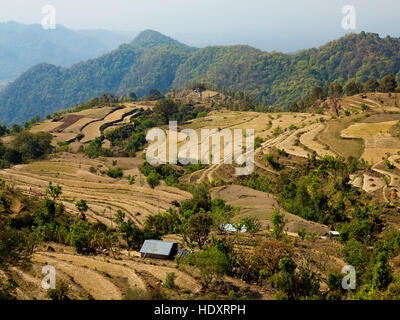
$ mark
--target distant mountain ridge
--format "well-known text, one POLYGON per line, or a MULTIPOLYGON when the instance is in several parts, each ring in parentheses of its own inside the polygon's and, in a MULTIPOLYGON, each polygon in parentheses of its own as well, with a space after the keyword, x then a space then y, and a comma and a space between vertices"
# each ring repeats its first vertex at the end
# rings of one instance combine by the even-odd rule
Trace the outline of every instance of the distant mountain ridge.
POLYGON ((150 90, 156 88, 166 92, 174 87, 179 88, 193 82, 205 82, 229 90, 246 91, 255 96, 264 104, 279 107, 287 107, 291 101, 297 101, 307 95, 314 85, 324 86, 334 81, 345 82, 351 78, 364 82, 371 77, 379 79, 392 72, 400 79, 400 39, 391 37, 381 38, 376 34, 370 33, 350 34, 318 48, 304 50, 294 54, 287 54, 276 52, 265 52, 245 45, 231 46, 216 46, 199 49, 188 46, 152 30, 145 30, 132 41, 98 58, 79 63, 67 68, 46 64, 37 65, 26 72, 0 92, 0 120, 9 123, 21 123, 37 115, 43 117, 47 114, 69 107, 100 95, 104 92, 125 95, 132 91, 136 92, 138 96, 143 96, 150 90))
POLYGON ((71 30, 59 25, 53 30, 44 30, 41 25, 26 25, 15 22, 8 22, 4 23, 0 23, 0 81, 14 80, 18 76, 29 68, 39 63, 49 63, 66 67, 78 62, 99 56, 116 48, 121 44, 130 40, 127 36, 115 32, 103 30, 71 30))

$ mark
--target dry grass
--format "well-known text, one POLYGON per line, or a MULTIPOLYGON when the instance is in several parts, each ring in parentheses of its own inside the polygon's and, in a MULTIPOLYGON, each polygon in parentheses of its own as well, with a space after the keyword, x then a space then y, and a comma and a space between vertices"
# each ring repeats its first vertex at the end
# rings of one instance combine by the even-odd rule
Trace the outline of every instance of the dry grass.
POLYGON ((287 219, 287 227, 289 232, 296 233, 303 227, 308 231, 317 233, 322 235, 327 233, 328 229, 326 226, 314 222, 308 221, 298 216, 289 213, 280 207, 273 195, 269 194, 242 186, 236 185, 232 185, 228 186, 218 187, 212 190, 212 198, 220 198, 226 201, 230 204, 241 208, 240 213, 233 219, 236 221, 243 217, 250 216, 259 218, 264 226, 265 227, 272 226, 271 220, 272 214, 276 208, 285 214, 285 219, 287 219))

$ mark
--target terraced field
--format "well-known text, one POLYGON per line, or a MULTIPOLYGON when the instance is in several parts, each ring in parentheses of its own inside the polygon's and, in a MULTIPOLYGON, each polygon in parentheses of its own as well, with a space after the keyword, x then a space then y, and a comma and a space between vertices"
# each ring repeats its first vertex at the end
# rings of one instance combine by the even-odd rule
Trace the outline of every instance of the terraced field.
POLYGON ((118 109, 104 117, 104 119, 98 121, 92 122, 85 126, 81 131, 84 136, 81 142, 83 143, 87 143, 100 136, 101 134, 101 127, 110 123, 114 124, 119 122, 123 122, 124 118, 128 115, 132 113, 135 108, 131 107, 126 108, 118 109))
POLYGON ((329 231, 327 226, 306 220, 300 217, 289 213, 282 210, 273 195, 251 189, 243 186, 235 185, 231 185, 214 188, 211 193, 212 198, 218 198, 223 199, 230 204, 241 208, 240 213, 233 219, 236 221, 243 217, 250 216, 256 217, 260 219, 264 225, 264 227, 267 227, 272 215, 274 209, 280 209, 287 220, 287 228, 289 233, 296 235, 299 230, 303 228, 310 232, 314 232, 321 235, 325 235, 329 231))
POLYGON ((65 114, 50 120, 46 120, 34 126, 31 130, 31 132, 36 132, 43 131, 51 133, 57 143, 63 142, 74 143, 75 145, 71 147, 76 151, 80 145, 87 143, 100 136, 103 129, 110 127, 115 128, 122 124, 127 123, 139 107, 146 109, 150 106, 133 104, 123 105, 120 104, 111 108, 110 106, 93 108, 78 112, 65 114), (80 134, 79 142, 77 139, 80 134))
POLYGON ((146 185, 145 180, 139 173, 138 168, 143 160, 134 158, 113 158, 122 169, 128 173, 137 176, 135 185, 129 185, 126 179, 113 179, 102 173, 112 167, 110 159, 90 159, 78 154, 63 153, 57 158, 14 167, 0 171, 0 177, 11 182, 26 193, 33 194, 39 197, 43 196, 43 192, 50 182, 57 183, 62 187, 63 192, 61 200, 69 211, 77 213, 74 202, 83 199, 87 201, 89 208, 88 217, 111 226, 116 211, 122 210, 136 222, 141 225, 146 216, 165 210, 173 206, 172 201, 180 201, 190 198, 190 194, 175 188, 160 186, 152 189, 146 185), (95 173, 89 172, 90 168, 94 168, 95 173))

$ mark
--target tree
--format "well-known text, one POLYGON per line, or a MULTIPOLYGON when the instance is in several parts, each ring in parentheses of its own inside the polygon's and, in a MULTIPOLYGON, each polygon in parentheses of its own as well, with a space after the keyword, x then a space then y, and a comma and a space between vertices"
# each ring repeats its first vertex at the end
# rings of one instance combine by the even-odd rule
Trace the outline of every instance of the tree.
POLYGON ((354 82, 356 81, 350 81, 346 84, 345 89, 347 97, 348 96, 352 96, 357 94, 360 93, 359 88, 359 86, 354 82))
POLYGON ((75 205, 77 209, 80 213, 81 215, 81 217, 84 221, 86 218, 85 212, 89 209, 85 200, 81 200, 75 203, 75 205))
POLYGON ((352 239, 350 239, 345 245, 342 250, 345 256, 344 260, 349 264, 362 270, 368 262, 370 256, 367 247, 362 243, 356 240, 352 239))
POLYGON ((306 229, 303 227, 299 229, 298 232, 298 236, 303 240, 304 240, 307 234, 306 229))
POLYGON ((119 231, 123 234, 123 236, 127 244, 128 250, 128 255, 130 249, 136 250, 140 250, 141 247, 146 239, 158 239, 160 238, 159 234, 148 229, 144 228, 143 230, 137 227, 131 219, 125 220, 125 213, 120 210, 118 210, 116 214, 115 222, 117 223, 119 231))
POLYGON ((133 100, 134 101, 138 100, 137 99, 137 96, 135 92, 131 91, 129 94, 129 98, 133 100))
POLYGON ((208 190, 208 186, 204 183, 201 184, 194 189, 192 193, 193 195, 193 201, 192 199, 194 210, 197 211, 201 208, 205 210, 205 211, 209 211, 211 207, 211 198, 208 190))
POLYGON ((51 180, 49 183, 48 189, 47 187, 46 192, 51 198, 52 196, 52 200, 54 201, 59 198, 59 197, 62 193, 62 188, 61 188, 58 183, 56 186, 53 186, 51 180))
POLYGON ((388 74, 390 75, 385 76, 382 81, 379 87, 379 91, 384 92, 395 92, 396 86, 397 88, 397 83, 395 78, 393 74, 388 74))
POLYGON ((160 184, 159 174, 154 171, 152 171, 147 177, 147 182, 152 189, 153 187, 153 189, 160 184))
POLYGON ((23 161, 22 156, 20 152, 14 149, 7 148, 4 154, 3 158, 7 161, 12 164, 18 164, 22 162, 23 161))
POLYGON ((162 119, 164 123, 168 123, 169 120, 173 114, 178 112, 178 106, 173 100, 169 99, 163 99, 159 101, 158 101, 155 106, 153 110, 156 114, 160 114, 162 119))
POLYGON ((74 246, 77 252, 80 253, 90 248, 90 244, 92 239, 92 236, 89 223, 85 221, 77 221, 71 225, 69 234, 68 235, 67 240, 70 244, 70 245, 74 246))
POLYGON ((226 204, 224 200, 220 199, 213 199, 211 203, 211 214, 213 221, 214 227, 215 227, 221 231, 223 232, 224 228, 223 226, 229 223, 233 217, 236 209, 231 206, 226 204))
POLYGON ((331 84, 329 87, 330 96, 334 98, 338 98, 342 96, 343 94, 343 87, 338 83, 333 83, 335 84, 331 84))
POLYGON ((175 279, 175 273, 173 272, 169 273, 168 272, 166 278, 165 282, 165 286, 169 289, 173 289, 176 288, 175 279))
MULTIPOLYGON (((25 230, 21 231, 13 228, 10 219, 3 214, 1 214, 0 217, 0 269, 4 270, 11 266, 25 265, 30 261, 30 256, 33 252, 34 246, 37 243, 32 243, 32 246, 29 242, 29 234, 25 230)), ((0 289, 0 295, 1 293, 1 287, 0 289)))
POLYGON ((391 267, 389 266, 388 261, 387 255, 384 253, 380 253, 374 266, 372 272, 372 286, 380 290, 386 289, 393 279, 391 267))
POLYGON ((208 241, 208 237, 212 227, 213 221, 211 217, 208 213, 198 213, 189 218, 188 223, 188 236, 191 241, 197 243, 200 249, 202 249, 203 245, 208 241))
POLYGON ((148 96, 148 100, 152 100, 151 101, 162 99, 164 97, 162 93, 157 89, 151 89, 149 92, 148 96))
POLYGON ((335 110, 336 116, 339 116, 338 105, 339 98, 341 97, 343 93, 343 89, 341 85, 338 83, 334 83, 336 84, 331 84, 329 87, 329 92, 333 102, 333 106, 335 110))
POLYGON ((285 218, 284 220, 284 215, 282 215, 278 209, 275 209, 272 215, 272 216, 271 220, 273 225, 272 232, 272 233, 275 238, 275 239, 279 239, 282 237, 286 223, 285 218))
POLYGON ((44 132, 32 133, 28 131, 24 131, 17 134, 12 142, 12 147, 16 150, 20 152, 24 160, 33 159, 38 159, 50 153, 53 149, 51 142, 53 138, 50 133, 44 132))
POLYGON ((364 86, 364 90, 367 92, 373 92, 377 91, 378 87, 379 87, 379 83, 378 82, 375 78, 370 78, 372 79, 367 80, 364 86))
POLYGON ((246 231, 252 234, 254 234, 260 231, 262 226, 258 218, 254 217, 245 217, 240 219, 240 223, 246 228, 246 231))
POLYGON ((229 269, 229 263, 227 257, 219 250, 215 247, 211 247, 195 253, 188 255, 185 260, 185 263, 197 267, 199 270, 202 281, 203 287, 208 287, 213 280, 220 280, 226 274, 229 269))
POLYGON ((314 100, 321 99, 325 99, 326 97, 326 93, 323 88, 322 88, 318 86, 314 86, 311 93, 311 98, 314 100))
POLYGON ((290 103, 289 107, 289 111, 292 112, 299 112, 300 110, 300 108, 296 102, 291 102, 293 103, 290 103))

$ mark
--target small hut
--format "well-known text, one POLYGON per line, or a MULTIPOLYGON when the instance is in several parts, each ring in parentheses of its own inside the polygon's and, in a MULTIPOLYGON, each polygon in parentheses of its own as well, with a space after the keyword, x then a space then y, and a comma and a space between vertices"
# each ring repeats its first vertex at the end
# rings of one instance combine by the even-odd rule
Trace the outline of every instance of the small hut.
POLYGON ((178 242, 170 242, 158 240, 145 240, 142 247, 140 251, 142 258, 146 258, 169 259, 173 259, 176 254, 177 254, 178 250, 178 242))

